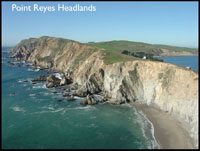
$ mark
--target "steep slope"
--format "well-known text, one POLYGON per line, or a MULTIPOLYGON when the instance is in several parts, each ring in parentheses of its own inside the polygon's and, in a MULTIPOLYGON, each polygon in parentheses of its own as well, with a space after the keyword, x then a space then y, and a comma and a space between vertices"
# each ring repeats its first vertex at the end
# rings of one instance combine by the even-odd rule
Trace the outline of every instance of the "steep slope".
POLYGON ((139 59, 123 55, 118 55, 117 53, 113 53, 104 49, 91 46, 70 40, 48 37, 40 37, 42 38, 24 40, 12 49, 13 53, 13 57, 17 60, 24 60, 32 62, 36 65, 40 65, 44 67, 48 67, 64 73, 68 77, 72 79, 74 84, 76 83, 80 85, 79 89, 83 89, 92 94, 102 93, 109 98, 109 101, 116 104, 122 104, 120 103, 135 101, 147 104, 158 108, 169 113, 173 116, 188 123, 190 126, 189 132, 196 142, 198 138, 198 74, 197 72, 174 65, 165 63, 139 59), (117 55, 120 59, 118 61, 117 55), (109 60, 113 60, 112 61, 108 63, 109 60))

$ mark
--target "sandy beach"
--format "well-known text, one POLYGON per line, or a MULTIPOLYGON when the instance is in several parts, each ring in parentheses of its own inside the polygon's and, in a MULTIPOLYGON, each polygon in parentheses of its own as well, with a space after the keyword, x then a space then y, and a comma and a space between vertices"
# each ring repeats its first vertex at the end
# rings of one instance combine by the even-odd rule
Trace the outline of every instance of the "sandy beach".
POLYGON ((132 105, 138 110, 140 111, 141 110, 145 115, 152 123, 154 127, 154 133, 156 140, 158 143, 161 149, 193 149, 195 148, 193 144, 193 142, 187 131, 184 129, 182 123, 177 120, 171 116, 167 113, 153 107, 150 107, 146 105, 137 103, 133 102, 135 103, 129 103, 132 105))

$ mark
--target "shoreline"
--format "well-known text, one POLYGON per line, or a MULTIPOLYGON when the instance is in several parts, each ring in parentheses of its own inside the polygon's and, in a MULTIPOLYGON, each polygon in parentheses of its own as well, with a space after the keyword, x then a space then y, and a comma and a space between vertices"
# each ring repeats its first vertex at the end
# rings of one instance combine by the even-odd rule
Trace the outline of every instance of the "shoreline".
POLYGON ((181 122, 174 118, 170 115, 169 114, 158 109, 154 107, 148 106, 144 104, 140 104, 135 102, 131 102, 130 105, 134 107, 139 111, 142 111, 148 120, 153 124, 154 132, 154 136, 161 150, 162 149, 196 149, 196 148, 192 139, 189 135, 189 133, 182 127, 184 127, 181 122))
POLYGON ((195 55, 175 55, 163 56, 154 56, 153 58, 168 57, 177 57, 181 56, 179 57, 186 56, 200 56, 197 54, 193 54, 195 55))
MULTIPOLYGON (((162 149, 196 149, 193 144, 194 144, 192 139, 189 135, 189 134, 183 127, 182 123, 175 119, 167 113, 164 112, 158 109, 144 104, 140 104, 136 102, 131 103, 129 104, 133 106, 138 110, 140 110, 143 112, 145 116, 146 119, 150 121, 154 129, 154 136, 161 150, 162 149)), ((47 71, 60 73, 60 71, 55 69, 49 68, 48 67, 47 71)), ((38 67, 36 66, 43 67, 40 65, 32 65, 32 67, 38 67)))

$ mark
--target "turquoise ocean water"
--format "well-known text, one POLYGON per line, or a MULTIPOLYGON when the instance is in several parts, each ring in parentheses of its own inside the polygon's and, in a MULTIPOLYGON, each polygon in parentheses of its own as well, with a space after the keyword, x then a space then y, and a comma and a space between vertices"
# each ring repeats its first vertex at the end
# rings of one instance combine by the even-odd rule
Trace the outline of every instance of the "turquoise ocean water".
MULTIPOLYGON (((55 88, 47 89, 44 82, 33 85, 30 80, 38 77, 41 75, 46 75, 48 71, 33 71, 30 67, 24 66, 20 67, 16 66, 10 66, 5 62, 11 60, 5 57, 9 55, 2 54, 2 116, 2 147, 5 149, 136 149, 157 148, 157 146, 153 134, 153 127, 145 117, 133 107, 127 104, 121 105, 100 104, 89 106, 82 106, 79 104, 84 98, 78 98, 73 102, 68 102, 63 98, 61 93, 54 94, 48 91, 54 91, 55 88), (58 99, 62 99, 62 102, 57 102, 58 99), (26 78, 29 82, 23 82, 26 78), (12 96, 13 92, 16 95, 12 96)), ((188 59, 194 64, 187 65, 192 67, 192 69, 198 69, 198 63, 195 62, 193 57, 188 59)), ((173 58, 171 63, 178 61, 173 58)), ((183 63, 189 57, 185 57, 183 63)))
POLYGON ((61 93, 55 94, 48 92, 54 90, 54 88, 49 89, 45 88, 45 84, 44 82, 33 85, 31 82, 22 82, 26 79, 29 81, 34 78, 47 74, 47 71, 42 70, 40 71, 33 71, 30 67, 24 66, 20 67, 16 66, 10 66, 5 62, 10 60, 4 57, 9 55, 2 54, 2 115, 2 148, 7 149, 86 149, 120 149, 124 148, 131 149, 138 149, 155 148, 156 144, 152 134, 153 127, 151 125, 140 112, 138 112, 135 108, 128 105, 119 105, 101 104, 90 106, 82 106, 79 104, 82 98, 78 98, 73 102, 68 102, 63 98, 61 93), (57 102, 56 99, 62 99, 62 102, 57 102))

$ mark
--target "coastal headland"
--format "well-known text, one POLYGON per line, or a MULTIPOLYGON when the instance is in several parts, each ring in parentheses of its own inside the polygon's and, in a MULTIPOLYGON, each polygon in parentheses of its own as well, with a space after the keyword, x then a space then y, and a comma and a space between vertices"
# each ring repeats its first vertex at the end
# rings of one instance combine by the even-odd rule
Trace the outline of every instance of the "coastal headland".
MULTIPOLYGON (((198 73, 195 71, 171 64, 139 58, 132 56, 128 56, 120 53, 121 50, 114 51, 115 47, 109 47, 104 45, 86 44, 67 39, 44 36, 39 38, 32 38, 24 40, 10 50, 11 56, 15 61, 23 61, 31 64, 41 69, 50 69, 60 73, 59 76, 51 75, 47 77, 40 77, 32 82, 46 81, 46 87, 54 87, 66 85, 69 85, 71 90, 76 90, 73 95, 69 100, 73 101, 73 96, 87 97, 81 104, 84 105, 90 105, 102 102, 107 102, 113 104, 117 104, 130 103, 140 110, 142 110, 147 117, 153 124, 155 128, 155 136, 162 149, 163 148, 179 148, 183 149, 190 148, 198 148, 198 73), (104 97, 100 100, 96 100, 93 96, 95 93, 104 97), (173 140, 176 140, 176 144, 173 140)), ((177 49, 173 50, 169 47, 163 46, 163 48, 151 49, 153 54, 157 56, 161 56, 165 54, 184 54, 193 55, 198 52, 194 51, 191 52, 188 50, 181 51, 177 49)))

